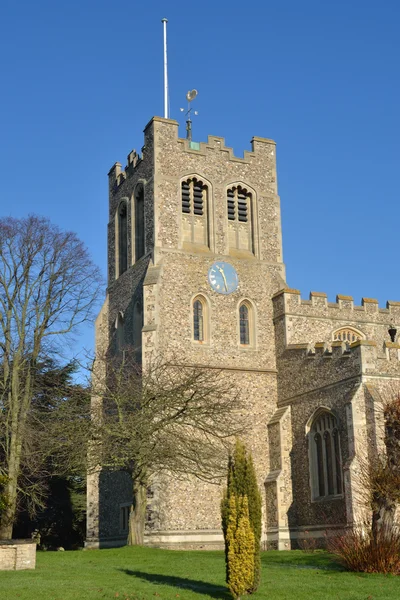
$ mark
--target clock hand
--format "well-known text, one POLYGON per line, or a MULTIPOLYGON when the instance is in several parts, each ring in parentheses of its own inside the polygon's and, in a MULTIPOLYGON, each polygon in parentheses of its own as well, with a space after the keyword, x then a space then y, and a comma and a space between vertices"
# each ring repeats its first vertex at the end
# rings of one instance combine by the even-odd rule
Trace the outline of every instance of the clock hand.
POLYGON ((228 288, 225 274, 222 268, 218 266, 217 267, 217 268, 220 272, 223 278, 224 282, 224 284, 226 292, 228 292, 228 288))

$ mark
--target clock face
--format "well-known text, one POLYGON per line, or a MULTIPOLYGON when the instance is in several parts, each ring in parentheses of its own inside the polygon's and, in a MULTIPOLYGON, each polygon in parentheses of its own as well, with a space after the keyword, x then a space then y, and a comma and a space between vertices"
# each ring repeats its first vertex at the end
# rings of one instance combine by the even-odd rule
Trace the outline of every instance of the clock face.
POLYGON ((208 272, 208 278, 211 288, 218 293, 227 295, 237 290, 238 286, 238 276, 236 270, 231 264, 217 260, 210 268, 208 272))

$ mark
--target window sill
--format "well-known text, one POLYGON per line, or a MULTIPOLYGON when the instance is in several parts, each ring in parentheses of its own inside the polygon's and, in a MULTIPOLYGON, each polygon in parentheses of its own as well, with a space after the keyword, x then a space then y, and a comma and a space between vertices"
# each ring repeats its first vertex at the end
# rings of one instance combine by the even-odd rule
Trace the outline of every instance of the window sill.
POLYGON ((336 494, 318 497, 315 498, 311 500, 312 503, 316 503, 327 502, 334 500, 339 500, 344 498, 344 494, 343 493, 341 494, 336 494))
POLYGON ((193 340, 192 338, 192 343, 194 346, 201 347, 210 347, 210 342, 208 341, 203 341, 193 340))

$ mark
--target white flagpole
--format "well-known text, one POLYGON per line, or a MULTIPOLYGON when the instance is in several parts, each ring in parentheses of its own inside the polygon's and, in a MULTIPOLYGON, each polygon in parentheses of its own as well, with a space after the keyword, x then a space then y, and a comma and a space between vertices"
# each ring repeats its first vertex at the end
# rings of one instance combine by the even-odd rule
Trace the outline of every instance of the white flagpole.
POLYGON ((164 39, 164 118, 169 119, 168 100, 168 81, 167 58, 167 24, 168 20, 164 17, 162 20, 163 25, 164 39))

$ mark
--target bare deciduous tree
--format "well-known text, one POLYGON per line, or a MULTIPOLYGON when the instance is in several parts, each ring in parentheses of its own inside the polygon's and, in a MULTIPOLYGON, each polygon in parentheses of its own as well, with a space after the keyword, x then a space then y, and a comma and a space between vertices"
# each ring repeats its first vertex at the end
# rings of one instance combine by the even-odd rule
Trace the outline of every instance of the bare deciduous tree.
POLYGON ((102 381, 93 381, 95 396, 100 401, 94 405, 98 430, 96 451, 92 455, 93 464, 116 470, 121 469, 129 473, 132 479, 133 504, 131 509, 128 544, 143 544, 147 489, 155 476, 164 472, 178 477, 189 474, 206 481, 219 482, 225 475, 228 451, 235 436, 242 435, 246 428, 246 421, 241 411, 241 401, 228 373, 213 369, 179 366, 157 360, 150 365, 144 375, 126 353, 122 360, 107 363, 107 377, 102 381))
POLYGON ((67 344, 67 337, 75 332, 83 322, 92 319, 102 283, 100 271, 93 263, 86 248, 74 233, 62 231, 44 218, 31 216, 25 219, 4 218, 0 220, 0 362, 2 366, 0 384, 0 473, 8 477, 5 487, 7 505, 0 518, 0 538, 10 538, 15 517, 18 488, 21 474, 21 465, 29 450, 29 441, 31 437, 29 414, 34 394, 38 363, 54 353, 58 346, 67 344))

